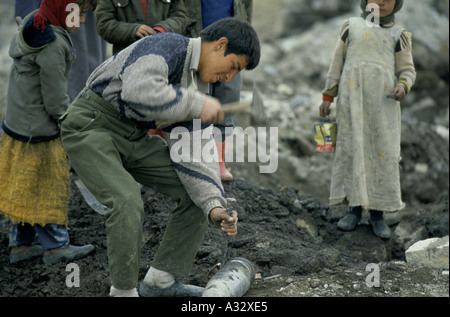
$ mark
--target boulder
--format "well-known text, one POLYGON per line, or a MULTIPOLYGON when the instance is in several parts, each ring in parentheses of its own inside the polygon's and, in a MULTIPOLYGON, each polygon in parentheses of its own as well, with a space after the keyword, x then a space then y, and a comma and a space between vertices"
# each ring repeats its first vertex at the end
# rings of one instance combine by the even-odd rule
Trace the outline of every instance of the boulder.
POLYGON ((413 265, 430 267, 440 269, 449 269, 449 236, 446 236, 442 238, 433 238, 422 240, 417 242, 407 249, 405 253, 407 262, 413 265))

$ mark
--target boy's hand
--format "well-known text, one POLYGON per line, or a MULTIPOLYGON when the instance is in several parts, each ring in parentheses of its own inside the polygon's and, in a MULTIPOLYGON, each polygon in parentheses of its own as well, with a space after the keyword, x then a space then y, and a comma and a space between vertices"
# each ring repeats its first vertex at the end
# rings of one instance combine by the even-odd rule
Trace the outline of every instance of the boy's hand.
POLYGON ((327 117, 331 112, 330 108, 331 102, 329 101, 323 101, 319 108, 320 112, 320 116, 323 117, 327 117))
POLYGON ((144 25, 140 25, 136 32, 136 36, 139 38, 143 38, 147 36, 152 35, 157 33, 154 29, 148 26, 143 24, 144 25))
POLYGON ((227 214, 225 209, 220 207, 212 209, 209 214, 210 219, 214 227, 218 227, 229 236, 235 236, 237 233, 237 224, 238 220, 237 213, 234 209, 231 215, 227 214))
POLYGON ((208 96, 206 96, 206 98, 203 109, 200 115, 200 117, 201 121, 206 122, 216 123, 221 122, 224 120, 224 114, 222 109, 221 108, 221 104, 218 100, 218 99, 208 96))

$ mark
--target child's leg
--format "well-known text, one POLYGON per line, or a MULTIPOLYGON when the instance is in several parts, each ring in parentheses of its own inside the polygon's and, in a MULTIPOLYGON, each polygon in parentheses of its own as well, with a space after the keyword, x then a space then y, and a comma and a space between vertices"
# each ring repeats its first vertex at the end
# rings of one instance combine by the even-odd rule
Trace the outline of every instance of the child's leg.
POLYGON ((34 230, 32 226, 30 224, 26 224, 26 223, 22 225, 17 223, 13 223, 11 226, 10 230, 9 241, 9 247, 14 248, 24 245, 26 246, 30 246, 34 244, 36 235, 34 230))
POLYGON ((361 206, 356 206, 351 208, 347 215, 340 220, 337 225, 341 229, 347 231, 353 230, 361 219, 362 210, 361 206))
POLYGON ((356 216, 360 218, 361 218, 362 212, 362 207, 360 206, 355 206, 350 209, 349 214, 355 215, 356 216))
POLYGON ((70 241, 69 234, 65 225, 49 224, 43 226, 36 224, 34 228, 45 251, 43 258, 44 263, 51 264, 66 260, 73 260, 83 258, 94 250, 93 245, 77 246, 69 245, 70 241))
POLYGON ((21 225, 17 223, 13 223, 10 230, 9 241, 9 246, 11 247, 10 260, 11 263, 16 263, 34 257, 43 255, 43 250, 41 246, 34 244, 36 240, 36 234, 32 225, 27 224, 21 225))
POLYGON ((38 236, 40 242, 45 251, 58 248, 62 248, 68 246, 70 241, 69 238, 69 234, 67 229, 64 225, 50 224, 43 226, 36 224, 34 228, 38 236))
POLYGON ((373 210, 369 210, 373 230, 375 235, 376 235, 384 239, 389 239, 391 234, 391 231, 388 225, 384 222, 383 215, 383 211, 373 210))

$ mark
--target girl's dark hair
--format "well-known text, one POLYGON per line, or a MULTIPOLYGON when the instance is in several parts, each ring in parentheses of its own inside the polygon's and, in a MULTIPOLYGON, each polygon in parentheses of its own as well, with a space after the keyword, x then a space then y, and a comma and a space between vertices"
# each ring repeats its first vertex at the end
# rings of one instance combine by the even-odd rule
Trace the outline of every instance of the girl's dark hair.
POLYGON ((246 69, 249 70, 256 68, 260 60, 260 43, 256 32, 250 24, 237 18, 224 18, 212 24, 200 32, 200 37, 205 41, 211 42, 216 41, 223 37, 228 39, 227 47, 225 52, 225 56, 229 54, 243 55, 247 55, 247 65, 246 69))
POLYGON ((97 5, 97 0, 77 0, 76 2, 79 6, 83 6, 87 4, 90 4, 92 8, 92 10, 96 10, 95 9, 97 5))

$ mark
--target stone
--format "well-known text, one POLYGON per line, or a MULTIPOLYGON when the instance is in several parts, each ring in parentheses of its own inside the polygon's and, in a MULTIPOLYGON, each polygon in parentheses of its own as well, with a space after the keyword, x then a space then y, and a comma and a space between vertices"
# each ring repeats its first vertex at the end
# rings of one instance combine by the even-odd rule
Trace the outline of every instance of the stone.
POLYGON ((433 268, 444 269, 449 269, 449 236, 446 236, 442 238, 433 238, 422 240, 417 242, 407 249, 405 253, 406 257, 406 261, 410 264, 418 266, 424 266, 433 268))
POLYGON ((427 230, 425 226, 419 224, 419 226, 408 221, 401 221, 395 229, 395 239, 401 246, 403 250, 407 250, 410 246, 417 242, 427 238, 427 230))

